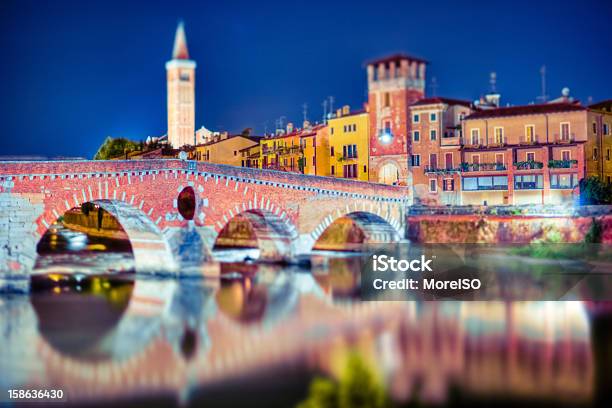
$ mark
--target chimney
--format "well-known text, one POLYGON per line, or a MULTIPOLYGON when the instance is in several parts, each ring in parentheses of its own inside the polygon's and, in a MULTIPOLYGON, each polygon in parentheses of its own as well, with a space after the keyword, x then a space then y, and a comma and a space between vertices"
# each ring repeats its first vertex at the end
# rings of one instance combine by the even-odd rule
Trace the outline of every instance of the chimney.
POLYGON ((350 114, 350 106, 348 105, 344 105, 342 108, 342 115, 346 115, 350 114))
POLYGON ((293 132, 294 128, 294 126, 292 122, 288 122, 287 125, 286 130, 287 134, 289 134, 293 132))
POLYGON ((303 128, 305 129, 309 129, 311 128, 311 124, 310 121, 306 120, 304 120, 303 124, 303 128))
POLYGON ((336 111, 336 117, 338 118, 342 116, 342 109, 340 108, 339 107, 336 111))

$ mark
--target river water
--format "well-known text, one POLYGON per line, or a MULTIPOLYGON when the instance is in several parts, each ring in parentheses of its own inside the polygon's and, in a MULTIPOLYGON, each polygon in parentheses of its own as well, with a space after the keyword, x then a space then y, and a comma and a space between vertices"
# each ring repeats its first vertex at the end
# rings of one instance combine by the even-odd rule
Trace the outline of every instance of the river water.
POLYGON ((74 405, 120 403, 226 406, 250 405, 293 406, 306 401, 306 406, 322 406, 321 401, 343 402, 343 406, 404 405, 417 402, 423 405, 488 406, 502 402, 525 405, 599 405, 610 395, 612 308, 609 303, 572 301, 510 302, 441 301, 437 302, 364 302, 359 299, 359 257, 353 254, 319 252, 313 255, 310 268, 235 261, 257 253, 233 250, 218 251, 220 276, 200 279, 159 279, 132 274, 133 263, 129 243, 95 238, 58 227, 41 241, 31 295, 0 296, 0 392, 0 402, 8 402, 8 390, 43 389, 62 390, 62 399, 74 405))

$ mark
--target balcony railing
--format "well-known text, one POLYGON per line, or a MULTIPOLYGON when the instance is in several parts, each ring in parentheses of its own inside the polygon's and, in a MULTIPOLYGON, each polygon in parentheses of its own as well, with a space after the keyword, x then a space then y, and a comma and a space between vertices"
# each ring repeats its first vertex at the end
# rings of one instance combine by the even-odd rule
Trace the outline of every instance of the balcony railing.
POLYGON ((575 133, 567 134, 563 134, 555 133, 553 138, 553 142, 558 144, 571 143, 572 143, 576 140, 575 133))
POLYGON ((521 136, 519 139, 519 144, 522 145, 534 145, 540 143, 539 140, 539 135, 526 136, 525 134, 525 136, 521 136))
POLYGON ((576 160, 550 160, 548 164, 549 168, 577 168, 578 161, 576 160))
POLYGON ((501 163, 461 163, 460 168, 462 172, 488 171, 503 171, 507 170, 506 166, 501 163))
POLYGON ((543 163, 538 161, 524 161, 522 162, 515 162, 514 165, 517 170, 543 169, 543 163))
POLYGON ((426 166, 424 167, 424 171, 425 173, 436 174, 448 174, 457 173, 461 171, 461 169, 459 168, 434 167, 432 166, 426 166))

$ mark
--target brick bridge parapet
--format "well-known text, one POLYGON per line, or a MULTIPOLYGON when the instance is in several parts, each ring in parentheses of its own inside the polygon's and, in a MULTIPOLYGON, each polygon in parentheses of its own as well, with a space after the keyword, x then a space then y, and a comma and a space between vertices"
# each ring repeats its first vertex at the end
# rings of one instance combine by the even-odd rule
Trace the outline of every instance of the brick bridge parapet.
POLYGON ((206 258, 220 231, 237 215, 246 213, 260 218, 257 231, 262 254, 271 259, 283 259, 308 252, 327 227, 337 219, 346 215, 367 214, 354 219, 375 223, 366 227, 368 240, 377 242, 404 237, 405 231, 405 211, 411 200, 409 188, 325 177, 178 160, 83 161, 18 161, 0 162, 0 276, 27 274, 33 266, 36 256, 36 244, 51 224, 66 211, 85 202, 95 202, 115 216, 125 229, 133 246, 138 270, 148 270, 160 262, 145 261, 153 251, 164 260, 173 259, 164 269, 174 273, 185 268, 189 262, 199 262, 206 258), (178 208, 178 194, 189 186, 195 193, 195 214, 192 220, 185 219, 178 208), (194 245, 201 247, 201 255, 194 255, 194 245))

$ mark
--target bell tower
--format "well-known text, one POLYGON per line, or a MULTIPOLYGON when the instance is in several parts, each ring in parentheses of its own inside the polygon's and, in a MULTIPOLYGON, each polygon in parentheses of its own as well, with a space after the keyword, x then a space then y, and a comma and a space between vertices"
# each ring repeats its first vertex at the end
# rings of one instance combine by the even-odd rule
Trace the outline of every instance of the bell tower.
POLYGON ((408 183, 408 157, 410 138, 409 106, 424 97, 426 61, 422 59, 403 54, 397 54, 367 62, 368 96, 368 103, 370 119, 370 181, 392 184, 404 185, 408 183))
POLYGON ((167 79, 167 86, 168 142, 174 148, 179 148, 185 145, 195 145, 195 74, 196 62, 189 59, 189 55, 183 21, 178 24, 175 36, 172 59, 166 63, 167 79))

